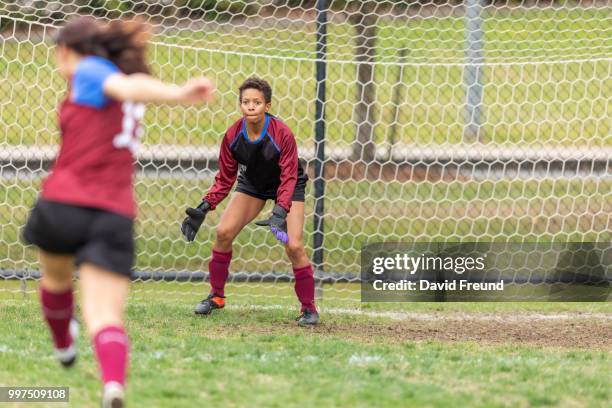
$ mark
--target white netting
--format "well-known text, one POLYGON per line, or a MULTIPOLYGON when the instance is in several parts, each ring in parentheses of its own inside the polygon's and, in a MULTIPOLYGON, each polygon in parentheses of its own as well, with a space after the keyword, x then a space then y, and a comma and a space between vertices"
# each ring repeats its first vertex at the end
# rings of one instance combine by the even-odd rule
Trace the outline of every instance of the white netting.
MULTIPOLYGON (((366 242, 401 240, 435 241, 486 240, 610 241, 612 126, 612 11, 609 1, 512 1, 482 2, 470 0, 465 3, 456 1, 329 1, 327 32, 327 96, 324 103, 326 134, 324 275, 336 281, 359 273, 359 248, 366 242)), ((136 187, 140 210, 137 232, 138 270, 147 273, 195 275, 205 271, 216 224, 224 205, 209 217, 195 244, 184 243, 177 228, 186 206, 196 204, 211 184, 220 138, 227 127, 238 118, 237 86, 253 73, 270 81, 274 92, 272 110, 293 129, 299 141, 300 154, 313 176, 316 87, 316 2, 292 0, 248 1, 72 1, 0 1, 0 269, 9 277, 38 269, 34 251, 21 245, 18 233, 38 192, 40 180, 57 144, 56 108, 65 86, 55 71, 51 37, 57 27, 75 14, 91 14, 105 18, 139 15, 151 24, 155 33, 149 53, 153 71, 161 79, 180 82, 202 73, 216 80, 219 98, 206 108, 148 107, 136 187)), ((236 240, 231 273, 243 272, 257 282, 291 272, 283 250, 270 236, 253 227, 247 227, 236 240)), ((314 188, 309 183, 305 240, 312 254, 314 188)), ((351 293, 359 287, 335 285, 351 293)))

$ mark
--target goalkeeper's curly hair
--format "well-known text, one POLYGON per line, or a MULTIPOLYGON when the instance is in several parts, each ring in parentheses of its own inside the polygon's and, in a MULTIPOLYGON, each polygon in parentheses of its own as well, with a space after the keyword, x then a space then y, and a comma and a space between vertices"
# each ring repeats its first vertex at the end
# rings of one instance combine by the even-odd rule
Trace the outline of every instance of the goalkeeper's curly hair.
POLYGON ((242 94, 244 90, 249 89, 255 89, 260 91, 264 94, 265 103, 270 103, 272 99, 272 89, 269 83, 261 78, 255 77, 250 77, 241 84, 239 88, 239 101, 243 100, 242 99, 242 94))

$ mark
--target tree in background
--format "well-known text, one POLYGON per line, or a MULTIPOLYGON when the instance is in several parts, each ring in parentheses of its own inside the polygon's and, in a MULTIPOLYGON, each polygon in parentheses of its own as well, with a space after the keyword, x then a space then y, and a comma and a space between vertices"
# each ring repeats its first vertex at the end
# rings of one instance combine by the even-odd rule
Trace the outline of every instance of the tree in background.
POLYGON ((376 88, 374 78, 374 61, 376 50, 377 25, 379 17, 376 12, 377 2, 372 1, 360 2, 355 1, 350 3, 360 3, 355 12, 350 14, 349 20, 355 29, 355 57, 357 74, 356 89, 357 98, 353 114, 353 119, 356 124, 356 135, 352 146, 351 161, 361 160, 367 163, 372 162, 375 158, 375 145, 373 141, 374 127, 376 121, 375 114, 376 88))

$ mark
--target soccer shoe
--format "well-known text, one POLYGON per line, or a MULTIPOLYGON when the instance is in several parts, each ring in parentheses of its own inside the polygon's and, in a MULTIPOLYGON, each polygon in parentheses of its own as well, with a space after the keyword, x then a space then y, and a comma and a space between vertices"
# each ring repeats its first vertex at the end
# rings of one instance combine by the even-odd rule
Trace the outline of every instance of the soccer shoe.
POLYGON ((78 337, 79 331, 79 323, 77 319, 73 318, 70 322, 69 327, 69 331, 72 341, 69 347, 63 348, 55 348, 55 357, 64 367, 68 368, 74 365, 77 357, 77 351, 76 342, 78 337))
POLYGON ((104 385, 103 397, 102 400, 102 408, 122 408, 125 406, 124 402, 125 396, 124 387, 120 384, 116 382, 109 382, 104 385))
POLYGON ((309 310, 304 310, 301 315, 296 318, 297 321, 299 326, 313 326, 319 323, 320 318, 318 312, 314 312, 309 310))
POLYGON ((208 297, 197 304, 194 310, 195 314, 205 315, 209 315, 213 309, 220 309, 224 307, 225 303, 225 297, 216 295, 211 293, 208 297))

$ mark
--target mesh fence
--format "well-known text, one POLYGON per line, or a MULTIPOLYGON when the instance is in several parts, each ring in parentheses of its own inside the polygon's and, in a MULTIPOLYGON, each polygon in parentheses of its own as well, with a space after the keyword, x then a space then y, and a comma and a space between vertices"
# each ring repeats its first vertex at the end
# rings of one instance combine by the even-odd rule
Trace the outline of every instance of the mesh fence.
MULTIPOLYGON (((446 1, 327 1, 326 68, 325 130, 324 261, 318 275, 332 281, 358 279, 361 245, 381 241, 610 241, 612 124, 612 9, 608 1, 518 1, 446 1)), ((0 1, 0 267, 6 276, 36 276, 36 252, 20 243, 19 232, 38 193, 41 180, 57 150, 56 108, 66 89, 55 68, 52 39, 55 30, 78 13, 107 19, 138 16, 151 24, 154 35, 148 54, 154 74, 164 80, 181 82, 200 74, 216 80, 218 100, 203 108, 147 107, 136 185, 139 208, 136 267, 144 280, 164 275, 179 279, 199 279, 205 275, 216 224, 225 205, 210 215, 195 244, 184 243, 178 227, 185 207, 197 203, 212 183, 220 140, 227 127, 239 118, 237 86, 250 75, 267 78, 273 89, 272 112, 286 122, 297 136, 300 155, 314 180, 315 142, 317 11, 315 1, 0 1)), ((235 242, 231 276, 259 281, 289 277, 291 269, 282 247, 264 232, 248 225, 235 242)), ((305 240, 312 254, 314 195, 311 182, 307 190, 305 240)))

